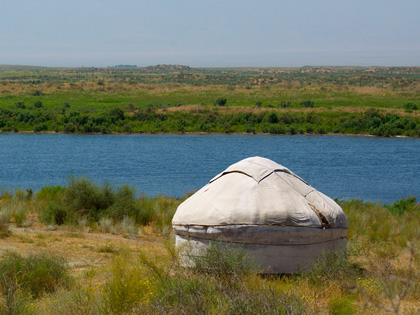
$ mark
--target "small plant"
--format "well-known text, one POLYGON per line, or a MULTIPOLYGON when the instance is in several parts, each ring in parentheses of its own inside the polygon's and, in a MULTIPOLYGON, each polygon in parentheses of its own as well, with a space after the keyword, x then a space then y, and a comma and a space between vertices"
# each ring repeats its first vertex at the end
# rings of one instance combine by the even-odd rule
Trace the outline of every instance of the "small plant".
POLYGON ((124 216, 123 220, 121 223, 121 231, 124 237, 133 238, 137 238, 138 236, 138 230, 136 226, 135 221, 133 218, 126 216, 124 216))
POLYGON ((15 223, 17 227, 22 227, 27 217, 27 209, 22 205, 20 205, 16 207, 13 213, 13 218, 15 223))
POLYGON ((65 262, 62 258, 57 257, 44 254, 35 254, 25 257, 15 253, 9 253, 4 256, 0 262, 0 273, 2 276, 0 279, 0 290, 3 294, 7 294, 9 288, 12 283, 21 289, 32 295, 35 298, 46 292, 53 292, 58 288, 64 286, 69 286, 71 281, 65 262))
POLYGON ((11 235, 11 233, 8 227, 7 221, 6 221, 2 215, 0 217, 0 239, 6 238, 7 237, 11 235))
POLYGON ((328 304, 329 312, 329 314, 334 315, 350 315, 355 314, 357 313, 352 300, 350 297, 346 296, 339 296, 332 298, 328 304))
POLYGON ((99 219, 99 225, 103 233, 111 233, 112 231, 114 222, 113 222, 112 218, 104 217, 103 217, 99 219))

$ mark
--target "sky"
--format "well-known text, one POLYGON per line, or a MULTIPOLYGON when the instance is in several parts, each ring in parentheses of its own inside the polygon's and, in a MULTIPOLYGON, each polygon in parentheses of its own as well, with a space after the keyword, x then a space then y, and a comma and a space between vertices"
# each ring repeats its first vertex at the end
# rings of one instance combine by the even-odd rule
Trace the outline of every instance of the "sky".
POLYGON ((104 67, 122 64, 145 66, 161 64, 177 64, 197 67, 279 67, 348 65, 363 66, 420 66, 420 0, 280 0, 148 0, 2 0, 0 4, 0 64, 10 64, 67 67, 104 67))

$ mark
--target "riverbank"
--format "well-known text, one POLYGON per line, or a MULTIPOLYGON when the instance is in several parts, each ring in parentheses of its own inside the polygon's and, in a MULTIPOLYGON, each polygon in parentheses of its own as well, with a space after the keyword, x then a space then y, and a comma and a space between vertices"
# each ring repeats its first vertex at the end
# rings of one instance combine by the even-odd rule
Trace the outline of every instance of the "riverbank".
POLYGON ((0 127, 2 132, 48 132, 78 134, 143 134, 181 134, 185 133, 224 134, 304 134, 322 135, 327 134, 360 135, 420 137, 420 115, 414 114, 399 115, 392 111, 379 110, 371 108, 366 110, 350 111, 325 110, 321 111, 304 110, 298 111, 270 110, 246 111, 235 109, 201 106, 197 108, 177 108, 172 112, 171 108, 159 109, 140 109, 136 108, 128 109, 117 108, 101 114, 89 113, 83 113, 72 111, 59 113, 44 109, 27 109, 0 110, 0 127))

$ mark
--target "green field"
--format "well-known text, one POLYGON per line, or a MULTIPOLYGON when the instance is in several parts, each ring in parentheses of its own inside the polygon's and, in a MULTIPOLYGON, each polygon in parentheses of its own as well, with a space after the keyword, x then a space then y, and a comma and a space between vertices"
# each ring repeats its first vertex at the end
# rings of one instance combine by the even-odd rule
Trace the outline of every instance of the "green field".
POLYGON ((5 132, 33 131, 38 132, 103 133, 125 132, 130 133, 202 132, 207 133, 260 133, 283 134, 307 133, 370 134, 381 136, 391 136, 402 135, 420 137, 420 67, 373 67, 369 68, 355 67, 251 68, 195 68, 167 65, 142 68, 51 68, 20 66, 0 66, 0 129, 5 132))

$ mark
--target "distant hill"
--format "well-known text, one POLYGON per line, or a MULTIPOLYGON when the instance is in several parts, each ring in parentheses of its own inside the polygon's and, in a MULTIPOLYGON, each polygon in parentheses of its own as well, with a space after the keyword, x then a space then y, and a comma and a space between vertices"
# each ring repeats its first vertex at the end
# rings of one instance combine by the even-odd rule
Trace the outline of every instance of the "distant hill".
POLYGON ((55 71, 106 72, 110 69, 114 69, 112 71, 140 73, 159 74, 199 73, 214 74, 243 74, 254 75, 277 74, 303 74, 307 73, 330 74, 355 74, 359 75, 370 74, 413 75, 411 74, 420 75, 420 67, 416 66, 393 67, 381 66, 314 66, 292 67, 224 67, 198 68, 182 65, 172 65, 166 64, 143 67, 139 67, 136 65, 126 65, 122 64, 109 67, 53 67, 22 65, 0 65, 0 71, 4 72, 7 71, 55 71))
POLYGON ((169 65, 163 64, 165 65, 159 65, 149 66, 142 69, 146 70, 148 72, 155 73, 174 72, 189 72, 194 71, 197 69, 188 66, 180 65, 169 65))
POLYGON ((20 65, 1 65, 0 63, 0 71, 32 71, 39 70, 54 69, 52 68, 40 66, 20 65))

